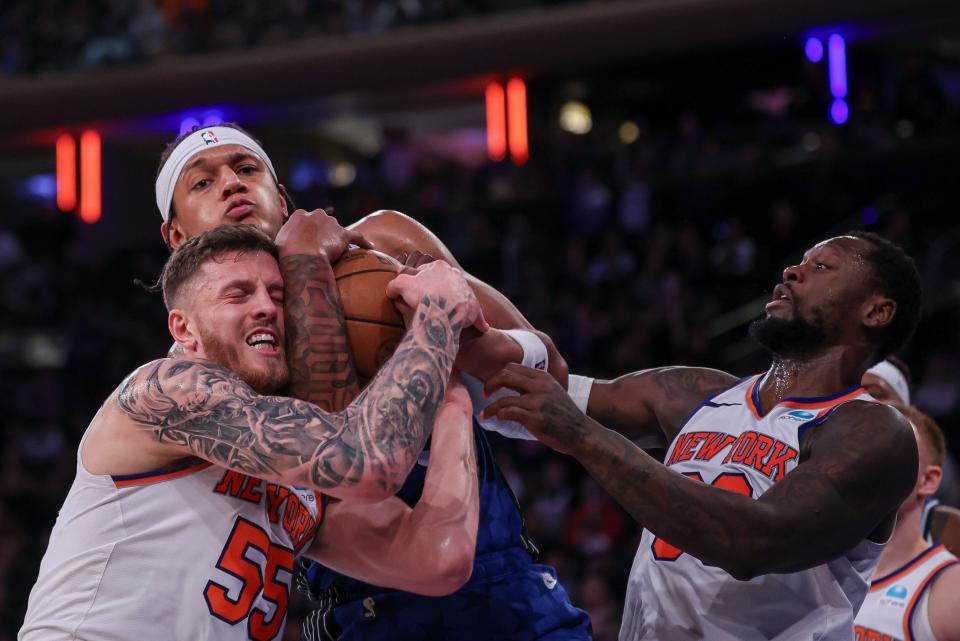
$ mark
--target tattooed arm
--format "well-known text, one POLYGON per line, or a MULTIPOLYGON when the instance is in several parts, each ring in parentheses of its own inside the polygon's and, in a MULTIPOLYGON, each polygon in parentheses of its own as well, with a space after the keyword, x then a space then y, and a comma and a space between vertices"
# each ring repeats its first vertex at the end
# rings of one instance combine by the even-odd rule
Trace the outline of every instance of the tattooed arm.
POLYGON ((377 501, 392 495, 399 489, 428 438, 450 374, 462 325, 476 320, 478 307, 463 279, 453 277, 451 268, 444 265, 427 275, 408 276, 393 289, 406 297, 420 296, 409 330, 396 352, 361 395, 344 412, 329 414, 312 404, 293 399, 259 395, 232 372, 207 360, 161 360, 140 369, 123 384, 116 401, 119 407, 134 424, 143 429, 173 457, 193 455, 222 466, 269 480, 310 487, 335 497, 377 501), (427 289, 444 292, 446 297, 424 294, 427 289))
POLYGON ((479 514, 478 480, 471 418, 472 410, 469 395, 462 383, 452 381, 433 430, 431 454, 421 497, 413 509, 395 496, 374 505, 362 505, 349 501, 333 501, 328 506, 325 523, 306 555, 339 572, 376 585, 422 594, 438 596, 454 592, 468 580, 472 571, 479 514))
POLYGON ((872 533, 879 538, 888 535, 894 513, 915 484, 917 469, 916 443, 909 423, 892 407, 854 401, 838 408, 826 422, 804 434, 800 464, 760 497, 748 497, 696 481, 665 467, 623 437, 580 413, 562 389, 539 371, 507 368, 494 381, 521 392, 522 396, 503 399, 495 410, 500 419, 520 421, 546 445, 574 456, 637 521, 662 539, 710 565, 717 565, 741 581, 763 574, 799 571, 832 560, 872 533))
POLYGON ((286 349, 290 371, 289 395, 315 404, 327 411, 342 411, 361 392, 347 339, 344 315, 332 266, 350 243, 370 246, 361 233, 342 228, 336 220, 321 210, 310 212, 299 210, 292 214, 277 237, 281 273, 284 281, 284 312, 286 332, 286 349))
POLYGON ((587 410, 589 416, 605 426, 618 432, 631 440, 664 446, 671 442, 690 413, 703 401, 732 386, 738 380, 734 376, 716 369, 676 366, 650 369, 627 374, 612 380, 596 380, 591 387, 587 410))

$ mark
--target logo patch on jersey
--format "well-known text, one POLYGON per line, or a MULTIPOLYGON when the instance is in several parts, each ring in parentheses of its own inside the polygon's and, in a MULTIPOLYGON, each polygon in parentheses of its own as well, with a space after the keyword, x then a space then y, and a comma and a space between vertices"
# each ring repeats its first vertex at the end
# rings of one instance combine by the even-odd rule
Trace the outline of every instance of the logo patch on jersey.
POLYGON ((787 419, 797 421, 807 421, 816 417, 815 413, 799 410, 793 410, 780 417, 779 420, 787 419))
POLYGON ((902 585, 895 585, 890 588, 886 591, 886 596, 896 599, 906 599, 908 592, 906 587, 902 585))
POLYGON ((215 144, 219 142, 217 137, 212 130, 208 130, 201 134, 201 138, 206 145, 215 144))
POLYGON ((365 610, 364 615, 365 618, 376 618, 375 605, 376 605, 374 599, 371 597, 366 597, 362 602, 362 606, 365 610))
POLYGON ((540 573, 544 583, 548 590, 554 589, 557 584, 557 579, 552 575, 548 572, 540 573))

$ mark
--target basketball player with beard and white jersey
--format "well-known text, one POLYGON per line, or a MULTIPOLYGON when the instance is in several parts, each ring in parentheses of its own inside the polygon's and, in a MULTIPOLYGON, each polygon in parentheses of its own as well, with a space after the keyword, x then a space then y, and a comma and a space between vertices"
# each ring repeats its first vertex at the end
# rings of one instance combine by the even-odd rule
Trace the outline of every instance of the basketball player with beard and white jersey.
POLYGON ((165 639, 272 640, 282 637, 296 557, 303 554, 365 579, 430 595, 449 594, 469 579, 478 517, 478 485, 469 395, 460 382, 449 382, 462 326, 485 325, 475 297, 460 272, 441 262, 391 280, 386 291, 410 311, 406 337, 362 395, 343 412, 329 413, 308 402, 276 396, 289 377, 284 348, 283 286, 274 243, 251 225, 224 226, 186 241, 166 262, 161 278, 170 331, 184 355, 147 363, 131 373, 108 398, 87 429, 78 448, 77 476, 54 525, 19 637, 20 641, 165 639), (430 433, 439 455, 430 463, 421 500, 412 507, 392 496, 412 469, 430 433), (367 511, 338 509, 366 502, 367 511), (326 497, 349 499, 331 508, 326 497))
POLYGON ((867 597, 856 617, 854 641, 960 641, 960 560, 941 544, 931 544, 922 537, 920 523, 927 499, 935 493, 942 479, 942 466, 945 450, 945 439, 939 427, 930 417, 913 407, 894 405, 913 425, 918 443, 919 457, 919 471, 913 491, 900 507, 894 533, 879 559, 867 597))
POLYGON ((849 641, 853 635, 853 619, 866 594, 872 569, 892 532, 898 508, 917 480, 917 447, 910 424, 896 409, 874 402, 860 385, 864 371, 901 347, 913 333, 920 315, 921 283, 913 261, 888 240, 870 232, 854 232, 819 243, 806 252, 801 263, 786 269, 762 318, 751 325, 750 335, 774 357, 767 372, 741 379, 717 370, 687 367, 663 367, 630 374, 609 382, 571 378, 571 394, 540 372, 511 365, 487 381, 488 388, 507 386, 521 395, 497 400, 485 412, 522 423, 545 444, 575 457, 645 529, 631 572, 620 640, 705 641, 849 641), (627 439, 668 447, 663 465, 627 439), (578 408, 574 396, 586 407, 589 418, 578 408))

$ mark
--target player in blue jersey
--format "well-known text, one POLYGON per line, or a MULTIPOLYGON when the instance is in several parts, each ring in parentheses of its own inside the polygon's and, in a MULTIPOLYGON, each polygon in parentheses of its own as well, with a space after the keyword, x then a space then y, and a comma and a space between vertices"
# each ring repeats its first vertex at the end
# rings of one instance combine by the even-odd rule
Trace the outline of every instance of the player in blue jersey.
MULTIPOLYGON (((475 548, 460 561, 473 566, 469 581, 451 596, 425 597, 365 584, 314 564, 301 581, 319 605, 304 624, 306 639, 570 639, 589 639, 589 617, 571 604, 553 569, 536 563, 536 549, 524 536, 521 512, 516 499, 495 462, 483 429, 474 421, 480 481, 480 517, 475 548)), ((162 156, 157 185, 157 204, 164 221, 160 231, 171 248, 207 229, 224 224, 253 224, 274 237, 309 231, 319 239, 316 257, 280 259, 284 279, 307 278, 323 281, 333 278, 331 265, 350 242, 373 247, 411 265, 426 256, 441 258, 458 267, 457 261, 435 235, 414 220, 395 212, 376 212, 346 230, 321 211, 289 213, 293 206, 263 149, 253 140, 242 146, 228 142, 237 138, 220 126, 204 137, 205 128, 173 143, 162 156)), ((339 300, 329 295, 286 306, 292 379, 290 394, 331 410, 344 407, 361 391, 349 354, 339 300), (307 326, 324 328, 310 336, 307 326)), ((490 399, 483 399, 481 381, 510 361, 546 369, 565 386, 567 367, 546 336, 535 332, 510 301, 488 285, 468 276, 489 323, 496 328, 518 328, 511 331, 492 330, 462 342, 457 367, 466 374, 478 410, 490 399)), ((412 504, 422 491, 425 467, 417 466, 397 496, 412 504)), ((484 427, 522 438, 530 436, 516 424, 489 422, 484 427)))

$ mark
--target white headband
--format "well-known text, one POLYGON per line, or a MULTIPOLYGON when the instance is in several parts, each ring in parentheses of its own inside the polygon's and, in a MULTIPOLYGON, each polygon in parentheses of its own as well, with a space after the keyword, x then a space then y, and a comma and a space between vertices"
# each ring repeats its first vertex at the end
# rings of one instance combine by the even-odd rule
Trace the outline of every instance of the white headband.
POLYGON ((175 185, 183 168, 195 154, 209 147, 230 144, 240 145, 257 155, 267 166, 275 181, 279 183, 276 172, 269 157, 260 145, 248 135, 231 127, 216 126, 199 129, 186 136, 175 148, 162 168, 156 181, 155 189, 157 206, 164 221, 168 222, 175 185))
POLYGON ((905 377, 899 369, 888 361, 883 360, 866 371, 876 376, 886 382, 899 397, 904 405, 910 405, 910 397, 909 386, 905 377))

